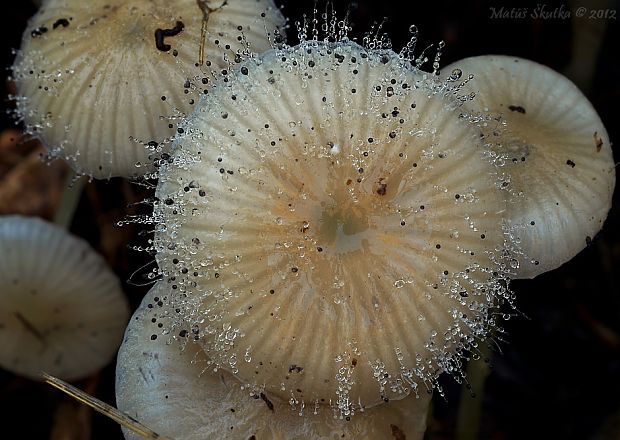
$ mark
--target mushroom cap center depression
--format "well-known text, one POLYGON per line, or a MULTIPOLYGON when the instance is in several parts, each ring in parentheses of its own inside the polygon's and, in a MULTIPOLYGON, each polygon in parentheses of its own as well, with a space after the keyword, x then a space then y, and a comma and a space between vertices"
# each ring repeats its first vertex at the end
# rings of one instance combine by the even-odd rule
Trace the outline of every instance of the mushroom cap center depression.
POLYGON ((367 216, 361 209, 353 209, 356 207, 350 206, 338 208, 334 206, 323 211, 323 215, 319 220, 319 238, 317 242, 323 241, 331 247, 333 247, 333 254, 346 254, 346 253, 365 249, 369 245, 368 241, 369 235, 367 232, 370 228, 367 216))
MULTIPOLYGON (((337 159, 328 159, 317 166, 323 166, 328 162, 331 167, 338 168, 333 175, 329 176, 327 184, 321 188, 326 192, 306 190, 300 194, 300 207, 292 209, 287 203, 273 210, 275 216, 273 232, 282 236, 280 243, 304 240, 303 247, 317 254, 327 265, 320 270, 328 270, 334 263, 341 264, 346 263, 347 258, 366 257, 373 253, 385 254, 384 245, 388 243, 390 234, 382 235, 386 231, 397 233, 399 228, 386 227, 386 213, 398 210, 390 200, 387 190, 388 185, 385 177, 380 178, 374 183, 365 184, 359 176, 363 174, 363 169, 353 170, 349 163, 343 164, 337 159)), ((398 220, 394 226, 404 226, 406 222, 398 220)), ((331 149, 340 149, 337 145, 331 149)), ((275 246, 281 249, 280 245, 275 246)))

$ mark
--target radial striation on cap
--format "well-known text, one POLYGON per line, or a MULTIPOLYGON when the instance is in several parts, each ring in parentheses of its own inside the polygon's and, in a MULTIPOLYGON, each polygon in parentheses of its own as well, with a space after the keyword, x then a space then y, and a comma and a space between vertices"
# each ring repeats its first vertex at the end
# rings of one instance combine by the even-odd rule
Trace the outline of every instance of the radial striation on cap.
POLYGON ((474 75, 474 79, 465 85, 463 92, 476 92, 476 98, 466 103, 465 108, 487 115, 486 141, 504 164, 504 187, 508 190, 510 202, 506 216, 510 222, 512 232, 519 241, 524 255, 516 272, 517 278, 531 278, 541 273, 554 269, 572 258, 588 244, 601 228, 610 208, 615 184, 615 169, 609 137, 598 114, 587 99, 573 83, 558 73, 540 64, 524 59, 506 56, 489 55, 468 58, 449 65, 444 70, 449 76, 453 70, 474 75))
POLYGON ((284 20, 272 0, 197 1, 193 0, 49 0, 29 22, 13 68, 13 78, 17 85, 17 117, 25 122, 27 131, 43 140, 52 155, 64 158, 79 172, 99 178, 115 176, 132 177, 154 171, 153 162, 168 149, 178 121, 190 111, 208 86, 212 70, 219 71, 253 54, 268 49, 275 29, 284 24, 284 20))
MULTIPOLYGON (((117 362, 116 395, 119 408, 160 434, 179 440, 201 440, 209 438, 290 440, 341 439, 376 440, 391 438, 421 439, 424 433, 430 397, 426 390, 417 397, 413 396, 366 410, 363 415, 347 420, 330 408, 317 405, 308 405, 296 400, 284 401, 266 392, 250 390, 228 373, 221 370, 215 373, 209 367, 205 353, 191 338, 187 332, 165 334, 171 314, 167 304, 170 286, 167 282, 159 282, 151 289, 134 315, 126 331, 117 362)), ((139 440, 138 436, 125 430, 126 440, 139 440)))
POLYGON ((106 265, 103 259, 84 241, 68 234, 61 228, 36 218, 8 216, 0 218, 0 283, 0 366, 15 373, 38 380, 42 371, 67 380, 81 379, 95 372, 111 361, 122 339, 123 331, 129 316, 129 308, 118 279, 106 265))
POLYGON ((438 375, 446 371, 461 381, 461 361, 495 323, 490 310, 498 299, 511 299, 503 279, 506 248, 501 216, 506 207, 491 161, 486 159, 477 127, 460 117, 441 82, 412 67, 409 61, 388 50, 370 50, 346 40, 335 43, 308 41, 295 47, 269 52, 219 80, 210 94, 209 105, 200 107, 187 121, 170 164, 162 167, 155 208, 157 260, 165 277, 173 283, 172 303, 215 365, 231 372, 248 384, 262 387, 285 398, 336 405, 345 415, 358 408, 405 396, 415 390, 434 385, 438 375))

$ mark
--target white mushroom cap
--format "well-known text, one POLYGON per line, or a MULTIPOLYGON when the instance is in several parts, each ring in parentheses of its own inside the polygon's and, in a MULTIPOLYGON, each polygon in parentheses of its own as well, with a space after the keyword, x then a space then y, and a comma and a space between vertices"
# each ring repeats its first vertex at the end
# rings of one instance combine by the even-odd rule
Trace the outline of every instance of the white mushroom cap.
MULTIPOLYGON (((328 407, 283 401, 269 394, 244 388, 232 375, 221 370, 215 373, 208 367, 204 351, 183 333, 174 336, 162 334, 162 322, 165 329, 170 318, 167 305, 169 284, 160 281, 149 292, 131 320, 119 352, 116 381, 117 404, 120 409, 158 433, 179 440, 200 440, 213 438, 279 440, 350 439, 365 440, 393 438, 422 439, 426 425, 426 416, 431 396, 423 390, 418 397, 412 396, 369 409, 348 421, 328 407)), ((126 440, 139 440, 138 436, 125 430, 126 440)))
POLYGON ((104 260, 84 241, 66 233, 63 229, 39 219, 16 216, 0 217, 0 328, 0 366, 19 375, 39 380, 42 371, 67 380, 84 378, 111 362, 121 341, 124 328, 129 316, 129 308, 118 279, 105 264, 104 260))
POLYGON ((205 67, 200 66, 203 13, 197 0, 49 0, 29 22, 13 70, 13 76, 18 86, 17 111, 30 133, 41 138, 53 154, 65 158, 78 171, 98 178, 142 175, 153 170, 153 159, 168 148, 169 138, 175 133, 176 121, 190 111, 202 93, 211 71, 228 68, 239 52, 244 57, 254 51, 260 52, 270 48, 268 33, 285 22, 272 0, 251 0, 205 1, 207 18, 204 52, 205 67))
POLYGON ((461 380, 461 359, 486 335, 495 318, 488 313, 497 297, 509 296, 502 279, 504 240, 501 215, 506 206, 491 163, 484 158, 478 129, 461 118, 432 75, 421 73, 392 51, 366 49, 349 41, 331 44, 311 41, 249 61, 214 85, 208 102, 191 115, 176 146, 172 163, 162 167, 157 193, 155 244, 159 266, 176 289, 172 299, 212 361, 251 385, 264 385, 269 392, 311 403, 318 401, 335 405, 346 415, 360 406, 371 406, 388 399, 397 399, 433 383, 444 370, 461 380))
POLYGON ((516 57, 490 55, 466 58, 444 68, 445 75, 451 75, 453 69, 475 77, 462 88, 463 93, 476 92, 476 98, 465 105, 468 109, 491 115, 487 132, 487 140, 505 163, 506 182, 511 195, 507 213, 513 234, 519 239, 524 255, 517 273, 517 278, 530 278, 559 266, 573 257, 588 244, 601 228, 610 208, 615 184, 615 168, 609 138, 601 120, 589 101, 571 81, 551 69, 534 62, 516 57), (501 123, 494 119, 496 115, 501 117, 501 123))

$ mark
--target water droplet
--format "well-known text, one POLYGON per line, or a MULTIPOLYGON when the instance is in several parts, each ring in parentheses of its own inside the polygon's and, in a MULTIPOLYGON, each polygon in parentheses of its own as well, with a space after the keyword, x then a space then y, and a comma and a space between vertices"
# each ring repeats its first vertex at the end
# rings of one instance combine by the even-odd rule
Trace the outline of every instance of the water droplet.
POLYGON ((455 81, 461 78, 461 77, 463 73, 461 69, 457 68, 451 72, 450 79, 455 81))

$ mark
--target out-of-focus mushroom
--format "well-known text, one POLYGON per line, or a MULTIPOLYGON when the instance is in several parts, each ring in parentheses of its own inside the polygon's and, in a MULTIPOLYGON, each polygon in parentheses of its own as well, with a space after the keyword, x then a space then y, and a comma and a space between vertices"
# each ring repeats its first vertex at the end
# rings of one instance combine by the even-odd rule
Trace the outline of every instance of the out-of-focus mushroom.
POLYGON ((367 49, 345 39, 336 43, 310 41, 251 60, 217 82, 210 93, 209 104, 199 107, 184 125, 171 162, 162 167, 157 191, 155 244, 158 264, 174 289, 170 299, 214 365, 230 371, 250 386, 264 386, 267 391, 309 403, 334 404, 344 415, 435 385, 437 376, 445 371, 462 381, 461 362, 496 323, 492 311, 497 300, 511 299, 504 278, 505 241, 501 218, 506 206, 491 163, 485 159, 478 129, 460 116, 439 80, 410 66, 412 61, 389 50, 367 49))
MULTIPOLYGON (((304 404, 294 400, 284 401, 264 391, 246 388, 230 374, 221 370, 214 374, 209 366, 204 352, 192 339, 192 331, 181 330, 172 335, 164 332, 170 318, 168 283, 159 281, 147 295, 130 321, 118 357, 116 383, 117 402, 119 409, 135 418, 160 434, 179 440, 201 440, 209 438, 305 440, 336 438, 367 440, 393 438, 421 439, 425 430, 430 396, 425 390, 421 390, 419 396, 411 396, 370 409, 348 421, 326 406, 304 404)), ((139 440, 137 435, 125 429, 126 440, 139 440)))
POLYGON ((117 278, 105 264, 104 260, 84 241, 68 234, 61 228, 36 218, 6 216, 0 218, 0 333, 0 366, 8 370, 33 379, 39 379, 42 370, 68 380, 84 378, 111 362, 122 339, 123 330, 129 316, 129 308, 117 278))
POLYGON ((446 75, 474 74, 474 79, 466 83, 461 92, 476 92, 476 99, 466 102, 465 109, 488 115, 488 125, 485 130, 486 140, 504 166, 504 187, 510 192, 507 217, 511 225, 511 231, 519 240, 524 255, 516 272, 517 278, 530 278, 559 266, 573 257, 586 246, 601 228, 610 208, 615 184, 615 167, 609 138, 601 120, 589 101, 571 81, 553 70, 532 61, 509 56, 490 55, 467 58, 445 67, 446 75))
POLYGON ((66 159, 78 172, 99 178, 142 175, 153 170, 153 160, 167 150, 169 139, 175 132, 176 120, 190 111, 211 78, 211 71, 224 69, 250 55, 268 49, 275 29, 285 22, 272 0, 197 1, 193 0, 48 0, 29 22, 13 68, 13 78, 18 86, 17 116, 24 120, 29 133, 42 139, 52 154, 66 159))

